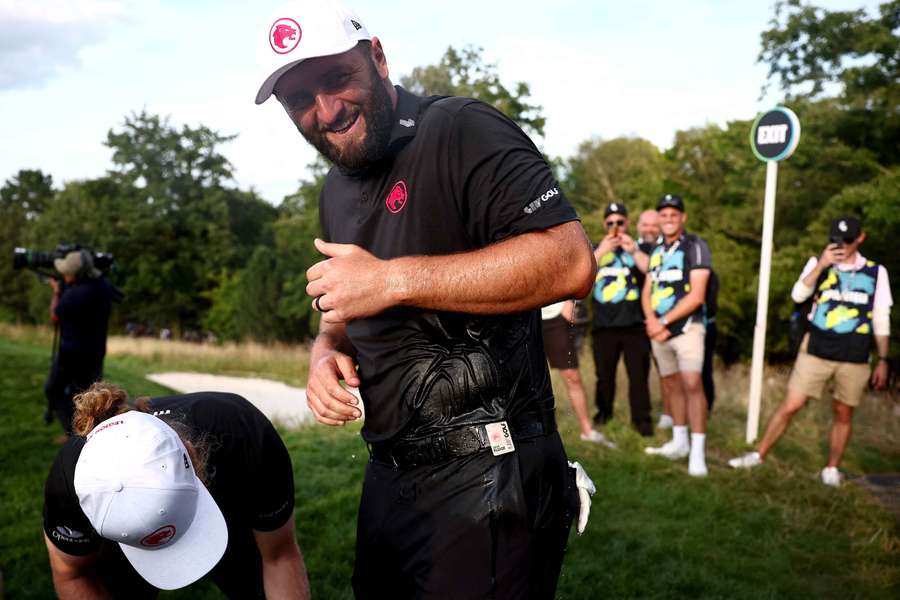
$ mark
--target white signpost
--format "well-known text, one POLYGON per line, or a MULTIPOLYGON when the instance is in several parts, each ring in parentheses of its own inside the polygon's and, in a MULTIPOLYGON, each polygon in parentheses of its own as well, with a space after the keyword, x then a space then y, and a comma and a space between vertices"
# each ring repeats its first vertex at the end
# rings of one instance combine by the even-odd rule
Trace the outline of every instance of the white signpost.
POLYGON ((778 161, 788 158, 796 149, 800 136, 800 124, 796 115, 789 108, 777 107, 758 116, 751 129, 750 136, 751 147, 755 155, 767 164, 758 294, 756 323, 754 333, 746 439, 748 444, 754 442, 758 435, 762 388, 769 289, 778 165, 778 161))

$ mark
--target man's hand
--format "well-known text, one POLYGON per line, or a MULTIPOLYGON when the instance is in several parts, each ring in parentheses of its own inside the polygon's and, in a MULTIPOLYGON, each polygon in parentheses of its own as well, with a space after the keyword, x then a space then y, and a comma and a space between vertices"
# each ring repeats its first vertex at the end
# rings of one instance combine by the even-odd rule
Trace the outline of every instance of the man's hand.
POLYGON ((621 245, 621 238, 613 233, 609 233, 606 237, 603 238, 597 247, 594 252, 595 257, 598 261, 603 256, 618 249, 621 245))
POLYGON ((626 233, 624 233, 619 236, 621 246, 627 253, 632 254, 637 250, 636 244, 633 238, 626 233))
POLYGON ((818 263, 823 270, 828 268, 833 264, 841 262, 844 257, 844 248, 837 244, 831 243, 826 246, 821 255, 818 263))
POLYGON ((648 337, 653 338, 666 328, 665 327, 654 314, 650 316, 645 319, 645 326, 648 337))
POLYGON ((660 343, 664 342, 672 336, 671 331, 667 327, 663 327, 663 329, 655 335, 650 337, 654 340, 660 343))
POLYGON ((314 298, 314 308, 321 311, 323 320, 330 323, 345 322, 377 314, 397 303, 394 294, 399 286, 399 281, 393 281, 388 268, 388 262, 377 258, 357 245, 328 243, 316 238, 314 244, 318 251, 331 258, 316 263, 308 269, 306 293, 314 298))
POLYGON ((49 286, 52 288, 54 295, 59 295, 61 290, 60 283, 57 279, 53 277, 49 277, 47 280, 49 286))
POLYGON ((343 426, 346 422, 358 419, 362 415, 358 407, 358 399, 339 383, 342 379, 350 386, 355 388, 359 386, 360 382, 353 359, 346 354, 336 351, 330 351, 323 355, 310 366, 310 372, 306 387, 307 403, 317 420, 321 423, 333 426, 343 426))
POLYGON ((870 382, 873 388, 877 390, 880 390, 885 388, 888 382, 889 368, 886 360, 879 360, 872 374, 870 382))

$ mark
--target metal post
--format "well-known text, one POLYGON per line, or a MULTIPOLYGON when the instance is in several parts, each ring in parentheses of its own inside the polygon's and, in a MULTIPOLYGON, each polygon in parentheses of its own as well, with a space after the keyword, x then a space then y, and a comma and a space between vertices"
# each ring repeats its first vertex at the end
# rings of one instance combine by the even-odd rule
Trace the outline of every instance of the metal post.
POLYGON ((754 442, 758 435, 763 375, 770 275, 772 252, 778 161, 768 160, 767 167, 761 251, 756 323, 754 333, 750 389, 746 438, 748 444, 754 442))

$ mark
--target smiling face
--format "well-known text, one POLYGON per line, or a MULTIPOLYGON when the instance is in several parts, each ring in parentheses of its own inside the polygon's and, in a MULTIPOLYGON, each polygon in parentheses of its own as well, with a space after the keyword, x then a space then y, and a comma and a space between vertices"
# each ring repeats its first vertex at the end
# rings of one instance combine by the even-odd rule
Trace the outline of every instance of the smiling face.
POLYGON ((642 241, 649 243, 654 243, 660 234, 659 216, 656 210, 645 210, 640 214, 637 226, 637 232, 642 241))
POLYGON ((306 140, 328 159, 343 169, 351 171, 364 169, 381 159, 386 153, 391 131, 396 94, 390 84, 386 62, 378 40, 374 37, 371 43, 360 43, 355 48, 341 54, 306 60, 282 76, 275 86, 274 93, 306 140))
POLYGON ((679 236, 682 231, 684 222, 687 220, 687 213, 684 213, 675 208, 667 207, 659 210, 659 224, 662 232, 666 239, 670 241, 679 236))

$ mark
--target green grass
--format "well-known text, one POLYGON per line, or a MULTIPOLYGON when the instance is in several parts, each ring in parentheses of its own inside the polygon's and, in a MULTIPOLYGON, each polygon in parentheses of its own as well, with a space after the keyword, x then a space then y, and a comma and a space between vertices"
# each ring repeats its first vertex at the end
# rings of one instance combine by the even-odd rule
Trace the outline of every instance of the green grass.
MULTIPOLYGON (((607 429, 621 448, 614 452, 578 441, 576 425, 564 393, 558 395, 560 428, 571 458, 581 461, 599 486, 586 535, 571 536, 558 591, 558 598, 896 598, 900 592, 900 529, 895 519, 855 485, 829 489, 815 479, 827 453, 828 410, 825 403, 814 403, 801 414, 766 466, 749 473, 728 471, 724 461, 744 448, 744 372, 732 370, 719 376, 722 397, 711 421, 708 441, 710 477, 700 481, 686 476, 686 465, 643 455, 644 441, 627 428, 627 402, 618 398, 616 419, 607 429)), ((0 338, 0 469, 0 562, 8 598, 52 598, 52 586, 41 534, 42 487, 48 467, 57 449, 51 443, 59 430, 41 423, 44 401, 41 389, 47 369, 48 345, 44 334, 22 334, 0 338)), ((356 510, 367 453, 355 426, 342 429, 313 426, 282 433, 295 465, 298 535, 307 563, 315 598, 351 598, 349 580, 352 569, 356 510)), ((860 412, 845 463, 849 474, 900 470, 896 420, 887 408, 871 400, 860 412)), ((170 367, 150 355, 120 354, 107 360, 107 377, 136 395, 165 393, 165 389, 141 378, 144 372, 170 367)), ((160 596, 164 598, 218 598, 217 590, 207 584, 160 596)), ((767 386, 764 419, 783 391, 784 373, 775 373, 767 386)), ((590 392, 592 367, 582 369, 590 392)), ((283 365, 268 376, 284 379, 283 365)))

